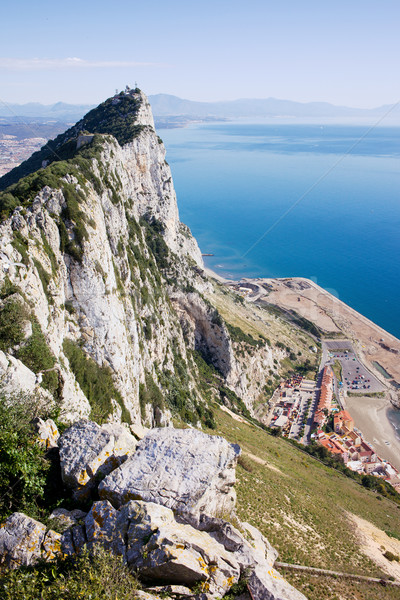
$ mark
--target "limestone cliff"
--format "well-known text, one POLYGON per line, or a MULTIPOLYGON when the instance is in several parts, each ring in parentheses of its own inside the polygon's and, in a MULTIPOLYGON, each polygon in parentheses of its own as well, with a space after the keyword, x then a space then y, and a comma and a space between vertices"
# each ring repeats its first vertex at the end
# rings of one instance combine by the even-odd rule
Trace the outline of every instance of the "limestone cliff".
MULTIPOLYGON (((165 370, 174 371, 174 355, 178 354, 187 361, 181 328, 167 297, 167 287, 159 269, 171 267, 171 279, 178 286, 180 278, 202 290, 206 284, 199 275, 203 260, 196 242, 187 228, 180 221, 170 170, 165 160, 165 148, 155 132, 150 108, 144 94, 137 92, 129 96, 139 107, 135 116, 135 136, 121 147, 115 136, 96 134, 71 138, 77 149, 69 160, 57 160, 8 189, 2 196, 3 221, 1 225, 0 281, 3 307, 8 310, 16 305, 26 307, 26 322, 34 320, 54 358, 51 368, 58 370, 60 382, 49 391, 59 394, 65 420, 89 415, 90 405, 78 382, 77 370, 82 351, 93 359, 96 364, 109 370, 115 389, 110 392, 103 408, 119 419, 124 412, 126 420, 140 421, 139 382, 145 382, 146 372, 155 378, 155 365, 162 364, 165 370)), ((3 378, 9 380, 10 370, 14 368, 15 382, 31 393, 33 377, 24 374, 21 346, 32 338, 28 335, 24 340, 3 340, 3 378)), ((33 369, 42 379, 47 365, 38 364, 33 369)), ((114 107, 125 98, 117 97, 111 101, 114 107)), ((64 155, 69 139, 57 152, 64 155)), ((152 425, 152 417, 147 413, 147 419, 152 425)))

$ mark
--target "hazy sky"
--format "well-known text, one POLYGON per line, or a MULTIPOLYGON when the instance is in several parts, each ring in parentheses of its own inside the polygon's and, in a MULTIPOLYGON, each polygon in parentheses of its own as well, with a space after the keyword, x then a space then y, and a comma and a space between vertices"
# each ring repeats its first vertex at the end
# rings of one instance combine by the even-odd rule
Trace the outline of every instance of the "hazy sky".
POLYGON ((247 97, 258 98, 276 97, 299 101, 323 101, 358 107, 371 107, 400 101, 399 59, 400 55, 400 0, 394 0, 239 0, 117 0, 69 0, 62 2, 43 0, 16 0, 4 2, 1 21, 0 58, 0 99, 7 102, 36 101, 49 104, 60 100, 73 103, 97 103, 135 81, 148 94, 167 93, 194 100, 214 101, 247 97))

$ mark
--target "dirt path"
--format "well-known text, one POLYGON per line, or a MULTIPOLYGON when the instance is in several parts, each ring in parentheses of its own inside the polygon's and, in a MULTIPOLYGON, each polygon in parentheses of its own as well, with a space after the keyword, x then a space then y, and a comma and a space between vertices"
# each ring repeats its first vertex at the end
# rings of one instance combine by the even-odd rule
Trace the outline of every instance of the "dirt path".
POLYGON ((395 560, 391 561, 384 557, 384 554, 387 550, 396 556, 400 557, 400 540, 390 537, 384 532, 371 523, 351 513, 347 513, 349 518, 356 528, 356 533, 360 541, 362 552, 372 560, 384 571, 389 575, 400 581, 400 562, 395 560))
POLYGON ((386 580, 366 576, 351 574, 343 572, 339 572, 323 569, 287 563, 275 562, 274 567, 278 569, 283 569, 294 570, 336 577, 340 577, 362 581, 366 581, 370 583, 375 583, 382 584, 383 580, 386 586, 386 584, 395 586, 400 587, 400 581, 392 581, 385 579, 386 580))

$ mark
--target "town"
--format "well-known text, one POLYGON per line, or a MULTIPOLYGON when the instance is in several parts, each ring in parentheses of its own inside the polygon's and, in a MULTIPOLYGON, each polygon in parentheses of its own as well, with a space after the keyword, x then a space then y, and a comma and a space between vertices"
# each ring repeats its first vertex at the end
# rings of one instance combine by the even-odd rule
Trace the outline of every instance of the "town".
POLYGON ((396 490, 400 492, 400 473, 390 462, 380 457, 371 444, 364 437, 361 431, 355 426, 353 418, 345 408, 346 393, 380 393, 383 389, 380 383, 359 361, 350 342, 343 341, 324 341, 322 344, 323 356, 317 381, 308 380, 297 374, 280 383, 270 402, 270 409, 265 424, 280 431, 282 436, 295 440, 305 445, 316 442, 341 459, 346 467, 361 474, 372 475, 382 479, 391 484, 396 490))
POLYGON ((33 137, 21 139, 17 139, 17 136, 8 134, 0 134, 0 177, 12 169, 31 156, 33 152, 35 152, 41 148, 47 141, 47 139, 39 137, 33 137))

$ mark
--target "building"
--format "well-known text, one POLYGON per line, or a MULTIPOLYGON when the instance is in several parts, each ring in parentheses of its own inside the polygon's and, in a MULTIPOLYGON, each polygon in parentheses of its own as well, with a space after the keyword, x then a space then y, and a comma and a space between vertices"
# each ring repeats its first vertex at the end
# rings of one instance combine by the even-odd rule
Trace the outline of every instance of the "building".
POLYGON ((333 373, 332 369, 328 366, 326 366, 323 371, 319 401, 314 417, 314 425, 319 428, 323 426, 329 413, 331 412, 333 395, 333 373))
POLYGON ((340 435, 344 435, 353 431, 354 429, 354 422, 352 418, 346 410, 342 410, 336 414, 334 418, 334 431, 340 435))

